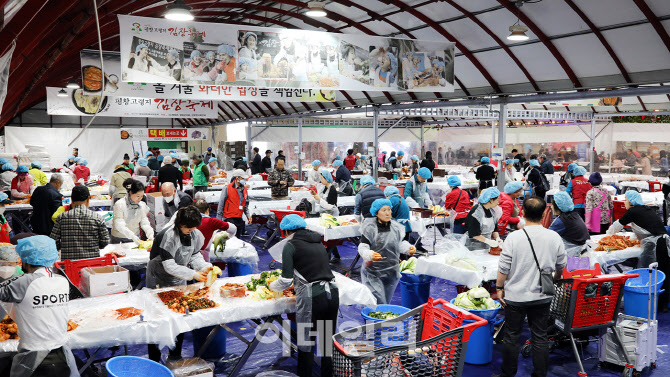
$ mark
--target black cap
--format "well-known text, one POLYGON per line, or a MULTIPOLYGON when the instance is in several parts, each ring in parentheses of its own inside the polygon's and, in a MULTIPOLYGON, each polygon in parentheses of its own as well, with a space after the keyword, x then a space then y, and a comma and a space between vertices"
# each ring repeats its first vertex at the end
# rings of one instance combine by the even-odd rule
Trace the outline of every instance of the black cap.
POLYGON ((271 155, 272 151, 270 150, 266 150, 265 152, 266 154, 270 153, 271 155))
POLYGON ((123 157, 124 160, 129 160, 130 158, 128 154, 126 152, 123 157))
POLYGON ((90 196, 90 194, 89 190, 86 186, 82 185, 76 185, 72 190, 71 196, 72 202, 78 202, 87 200, 90 196))

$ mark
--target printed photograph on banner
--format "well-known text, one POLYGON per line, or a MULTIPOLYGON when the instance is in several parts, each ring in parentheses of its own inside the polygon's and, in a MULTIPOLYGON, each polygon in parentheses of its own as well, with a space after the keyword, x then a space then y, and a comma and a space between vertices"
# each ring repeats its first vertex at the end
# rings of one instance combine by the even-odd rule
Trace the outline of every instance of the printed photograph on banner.
POLYGON ((103 51, 102 57, 105 72, 103 73, 100 66, 100 54, 98 50, 81 50, 80 54, 82 78, 82 86, 85 94, 99 94, 101 90, 106 94, 114 94, 119 89, 121 54, 113 51, 103 51), (104 91, 103 88, 103 75, 104 77, 104 91))
POLYGON ((397 40, 393 39, 385 39, 383 45, 379 46, 369 46, 370 53, 369 57, 370 61, 370 84, 375 87, 384 87, 392 90, 398 88, 398 70, 399 64, 397 40))
POLYGON ((161 81, 168 82, 177 82, 181 79, 182 73, 182 51, 163 44, 134 36, 131 45, 129 57, 127 65, 128 69, 150 74, 162 77, 161 81))
POLYGON ((308 72, 308 79, 310 83, 309 87, 330 88, 339 87, 338 47, 338 40, 334 37, 330 35, 317 35, 311 34, 307 39, 307 44, 309 57, 308 72))
POLYGON ((432 50, 429 48, 434 47, 444 48, 444 45, 439 46, 431 45, 417 41, 405 39, 397 39, 400 51, 399 90, 430 90, 441 91, 446 90, 450 91, 453 90, 453 46, 449 46, 449 50, 432 50))
POLYGON ((339 48, 340 53, 339 62, 339 71, 341 76, 356 80, 368 86, 370 82, 369 65, 369 51, 366 49, 347 42, 341 42, 339 48))
POLYGON ((103 112, 107 110, 107 106, 108 98, 106 95, 96 94, 85 94, 83 89, 76 89, 72 91, 70 96, 73 104, 76 109, 83 114, 95 114, 97 108, 99 113, 103 112), (98 107, 99 102, 100 103, 99 110, 98 107))
POLYGON ((238 80, 255 82, 257 86, 267 82, 271 86, 276 86, 270 82, 275 81, 286 84, 290 80, 290 67, 294 67, 296 50, 300 48, 300 44, 289 32, 281 38, 283 34, 272 32, 261 32, 249 30, 239 30, 238 35, 238 80))

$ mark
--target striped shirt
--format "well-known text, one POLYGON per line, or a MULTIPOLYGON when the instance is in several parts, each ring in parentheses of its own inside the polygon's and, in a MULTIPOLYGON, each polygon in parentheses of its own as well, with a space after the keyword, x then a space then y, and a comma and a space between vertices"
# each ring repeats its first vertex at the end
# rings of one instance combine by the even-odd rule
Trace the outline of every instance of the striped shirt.
POLYGON ((59 215, 50 236, 55 240, 58 248, 61 252, 61 260, 69 259, 75 260, 100 257, 100 250, 109 244, 110 239, 108 230, 100 217, 95 213, 87 208, 83 205, 78 205, 59 215))

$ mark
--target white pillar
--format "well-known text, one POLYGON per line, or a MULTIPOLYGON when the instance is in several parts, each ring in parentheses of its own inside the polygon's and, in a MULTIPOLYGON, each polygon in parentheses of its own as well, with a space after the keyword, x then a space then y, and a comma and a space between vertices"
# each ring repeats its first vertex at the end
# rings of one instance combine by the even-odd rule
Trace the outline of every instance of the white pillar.
POLYGON ((422 160, 424 157, 425 159, 425 152, 424 133, 424 125, 422 122, 421 127, 421 131, 420 140, 421 146, 420 151, 422 160))
POLYGON ((246 138, 247 146, 246 144, 245 154, 247 158, 248 164, 251 162, 251 154, 252 146, 251 148, 252 138, 252 123, 253 122, 249 121, 247 126, 246 133, 246 138))
POLYGON ((302 125, 303 121, 302 117, 299 117, 298 120, 298 174, 299 180, 302 180, 302 168, 303 162, 301 157, 302 151, 302 125))
POLYGON ((373 119, 374 141, 374 147, 375 153, 372 157, 373 161, 372 165, 373 171, 373 177, 376 181, 378 178, 378 163, 377 156, 379 152, 379 138, 378 134, 379 112, 378 106, 373 106, 373 119))
POLYGON ((595 136, 596 120, 592 118, 591 122, 590 141, 590 155, 588 156, 589 162, 590 160, 589 167, 589 172, 592 173, 594 172, 594 163, 593 156, 595 149, 595 136))
POLYGON ((505 163, 506 138, 507 108, 507 104, 501 102, 498 124, 498 148, 502 148, 502 161, 499 162, 498 171, 497 188, 502 192, 504 188, 505 184, 505 163))

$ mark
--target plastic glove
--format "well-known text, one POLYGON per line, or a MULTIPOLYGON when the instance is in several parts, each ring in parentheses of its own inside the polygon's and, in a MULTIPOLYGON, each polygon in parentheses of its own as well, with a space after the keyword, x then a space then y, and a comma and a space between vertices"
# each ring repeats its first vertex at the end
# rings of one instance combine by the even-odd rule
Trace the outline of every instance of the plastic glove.
POLYGON ((622 230, 624 228, 623 224, 622 226, 618 220, 613 223, 612 224, 608 230, 607 229, 606 235, 610 236, 615 234, 622 230))
POLYGON ((237 228, 234 224, 230 223, 228 223, 229 227, 226 232, 228 233, 230 237, 234 237, 235 236, 237 232, 237 228))
POLYGON ((519 229, 519 230, 524 228, 526 224, 525 218, 521 218, 519 222, 517 224, 517 229, 519 229))
POLYGON ((498 242, 496 240, 488 239, 484 241, 488 246, 493 247, 498 247, 498 242))
POLYGON ((140 243, 140 239, 135 235, 133 235, 132 240, 135 244, 139 244, 140 243))

